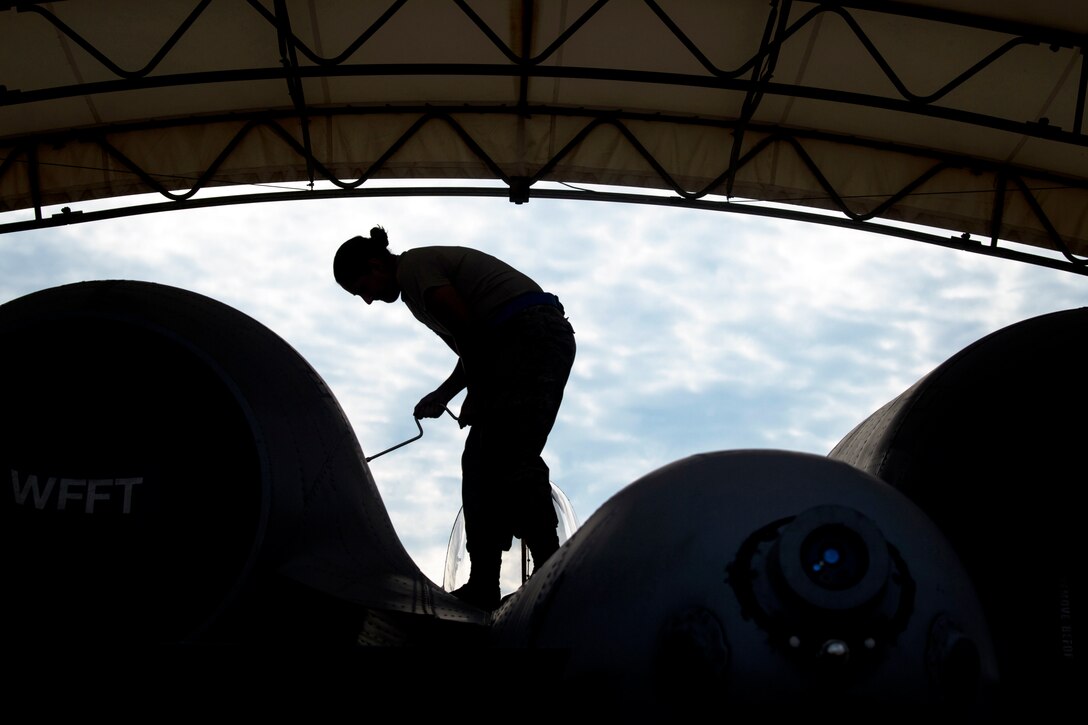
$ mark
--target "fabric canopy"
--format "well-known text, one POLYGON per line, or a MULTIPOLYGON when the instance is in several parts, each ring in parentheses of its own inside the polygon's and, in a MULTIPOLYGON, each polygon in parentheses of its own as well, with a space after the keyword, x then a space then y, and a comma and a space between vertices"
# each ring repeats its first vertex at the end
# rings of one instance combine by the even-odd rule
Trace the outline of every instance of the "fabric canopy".
POLYGON ((1088 15, 1081 0, 933 0, 910 2, 802 2, 755 0, 174 0, 13 3, 0 13, 0 211, 25 210, 19 223, 0 224, 3 231, 77 221, 73 213, 51 214, 50 205, 79 212, 79 202, 153 192, 179 204, 199 200, 220 187, 302 181, 339 193, 377 193, 389 179, 500 180, 514 202, 554 193, 552 182, 632 189, 632 193, 679 204, 713 203, 730 210, 741 200, 780 202, 859 225, 893 219, 947 230, 957 244, 985 251, 1023 249, 1079 271, 1088 252, 1088 135, 1085 130, 1088 15))

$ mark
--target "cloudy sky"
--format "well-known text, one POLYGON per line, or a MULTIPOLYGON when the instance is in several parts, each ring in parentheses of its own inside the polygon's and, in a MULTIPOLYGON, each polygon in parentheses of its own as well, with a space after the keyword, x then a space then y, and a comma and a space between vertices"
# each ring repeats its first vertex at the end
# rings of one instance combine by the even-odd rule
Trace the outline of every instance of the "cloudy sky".
MULTIPOLYGON (((523 206, 496 199, 418 197, 281 202, 173 212, 0 236, 0 303, 52 286, 93 279, 134 279, 177 286, 215 298, 252 316, 285 339, 321 374, 341 403, 367 456, 417 434, 411 412, 416 401, 446 377, 453 365, 452 353, 400 304, 368 306, 337 288, 331 276, 331 256, 343 239, 385 225, 394 251, 431 244, 469 245, 503 258, 561 297, 577 334, 578 356, 559 419, 545 452, 554 483, 567 494, 581 523, 613 494, 645 473, 693 453, 725 449, 770 448, 825 454, 856 424, 967 344, 1012 323, 1043 313, 1088 305, 1088 281, 1078 275, 891 238, 766 218, 644 206, 535 199, 523 206)), ((459 457, 464 434, 450 418, 424 421, 425 437, 370 464, 401 541, 424 573, 441 585, 447 543, 459 506, 459 457)))

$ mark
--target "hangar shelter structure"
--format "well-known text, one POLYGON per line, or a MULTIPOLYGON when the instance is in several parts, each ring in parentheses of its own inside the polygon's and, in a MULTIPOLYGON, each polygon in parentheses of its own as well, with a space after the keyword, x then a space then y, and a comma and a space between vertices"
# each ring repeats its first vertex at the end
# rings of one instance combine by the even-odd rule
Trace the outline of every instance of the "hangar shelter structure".
MULTIPOLYGON (((397 540, 360 447, 327 385, 287 344, 257 322, 184 290, 117 280, 64 285, 0 305, 0 335, 11 349, 35 354, 0 356, 0 395, 15 412, 0 423, 0 470, 9 469, 14 499, 1 511, 14 609, 39 615, 9 618, 9 638, 51 657, 38 641, 284 641, 375 644, 387 657, 362 662, 379 687, 419 668, 396 644, 497 642, 509 650, 570 651, 567 678, 597 685, 602 651, 621 694, 670 703, 691 693, 757 707, 831 683, 863 706, 876 699, 896 709, 935 702, 1002 713, 1066 701, 1073 688, 1072 604, 1083 585, 1076 512, 1063 498, 1081 479, 1078 429, 1024 435, 1024 421, 1062 420, 1084 409, 1082 390, 1049 373, 1051 360, 1084 357, 1084 309, 1030 323, 968 350, 873 415, 826 458, 788 452, 728 451, 694 456, 647 475, 616 496, 495 614, 474 610, 426 580, 397 540), (938 532, 895 488, 911 494, 954 544, 937 546, 938 532), (983 497, 991 514, 983 527, 971 516, 983 497), (212 426, 185 423, 211 410, 212 426), (645 572, 684 556, 687 565, 645 572)), ((0 2, 0 233, 175 209, 341 196, 458 195, 622 201, 775 216, 876 232, 1088 274, 1087 16, 1078 0, 955 0, 817 3, 782 0, 214 0, 9 2, 0 2)))
POLYGON ((340 196, 429 195, 507 196, 517 204, 544 197, 648 203, 784 217, 878 232, 1085 274, 1088 269, 1088 135, 1084 116, 1088 86, 1088 16, 1079 0, 951 0, 820 2, 780 0, 214 0, 9 2, 0 3, 0 231, 9 232, 195 206, 340 196), (403 186, 403 180, 436 180, 434 186, 403 186), (134 204, 119 198, 148 193, 134 204))

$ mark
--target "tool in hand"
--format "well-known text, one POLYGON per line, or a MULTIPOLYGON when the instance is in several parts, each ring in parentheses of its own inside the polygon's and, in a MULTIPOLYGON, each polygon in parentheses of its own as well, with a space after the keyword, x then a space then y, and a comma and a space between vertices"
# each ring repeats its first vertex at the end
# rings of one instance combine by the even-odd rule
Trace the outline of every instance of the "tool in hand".
MULTIPOLYGON (((422 437, 423 433, 423 429, 419 417, 413 417, 419 431, 417 435, 382 451, 364 459, 368 463, 376 458, 406 445, 422 437)), ((445 410, 455 421, 459 418, 451 412, 447 406, 445 410)))

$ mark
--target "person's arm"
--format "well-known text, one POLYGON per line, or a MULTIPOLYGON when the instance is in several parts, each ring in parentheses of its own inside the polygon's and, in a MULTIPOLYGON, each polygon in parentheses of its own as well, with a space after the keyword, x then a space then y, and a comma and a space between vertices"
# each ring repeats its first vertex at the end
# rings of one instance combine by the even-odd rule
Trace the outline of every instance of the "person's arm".
POLYGON ((458 363, 447 379, 437 388, 423 397, 415 407, 414 415, 418 418, 423 417, 433 418, 441 415, 451 399, 467 386, 469 378, 465 363, 466 357, 471 358, 476 345, 476 335, 467 304, 450 284, 429 289, 425 294, 425 303, 427 311, 452 334, 452 340, 445 336, 443 338, 459 357, 458 363))
POLYGON ((442 415, 451 399, 466 387, 464 370, 459 360, 449 377, 435 390, 424 396, 415 406, 414 413, 415 418, 436 418, 442 415))
POLYGON ((425 292, 424 299, 427 312, 437 320, 453 337, 453 347, 462 360, 472 357, 478 333, 472 321, 468 305, 452 285, 443 285, 429 289, 425 292))

